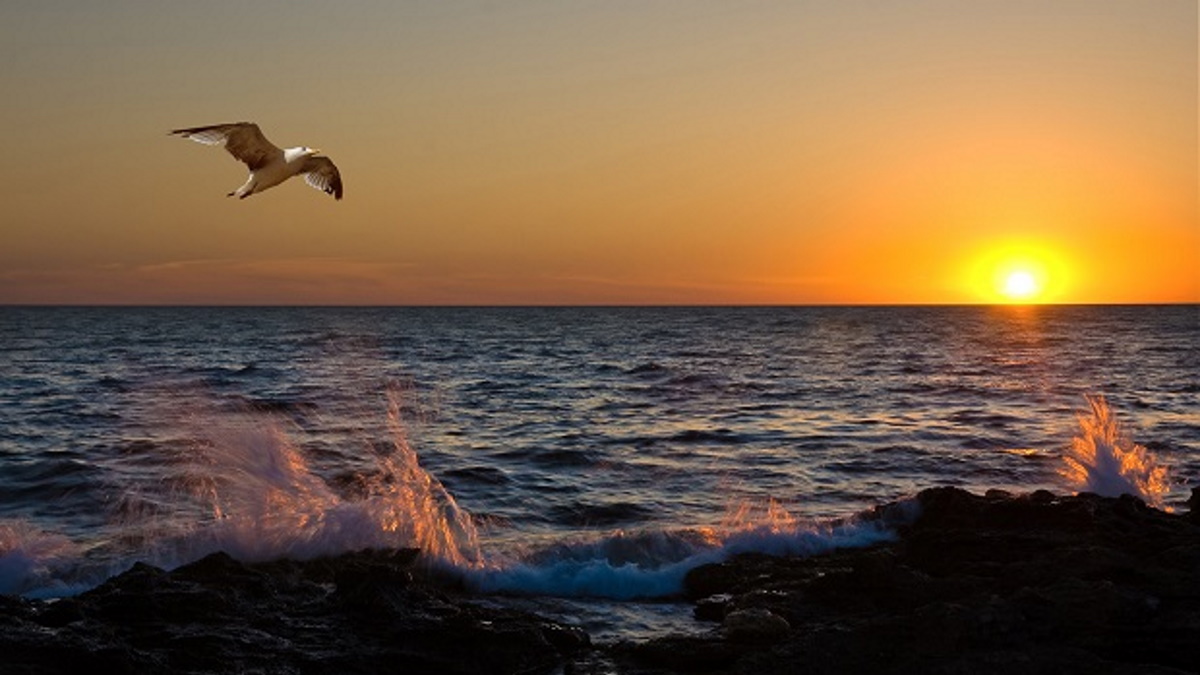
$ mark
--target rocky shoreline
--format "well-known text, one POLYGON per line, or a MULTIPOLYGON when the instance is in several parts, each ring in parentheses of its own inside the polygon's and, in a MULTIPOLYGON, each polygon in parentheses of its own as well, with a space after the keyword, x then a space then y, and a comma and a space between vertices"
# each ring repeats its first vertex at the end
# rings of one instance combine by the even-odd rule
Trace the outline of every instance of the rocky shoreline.
MULTIPOLYGON (((684 584, 698 620, 711 628, 700 634, 596 647, 583 631, 524 612, 481 606, 471 596, 420 571, 417 551, 367 551, 312 561, 245 564, 219 553, 169 572, 141 564, 84 594, 50 603, 0 595, 0 671, 7 673, 378 673, 660 675, 679 673, 1021 673, 1200 673, 1200 498, 1194 493, 1189 514, 1162 513, 1131 497, 971 494, 955 488, 934 488, 919 493, 920 516, 897 527, 899 539, 887 544, 805 558, 746 555, 692 570, 684 584)), ((901 504, 876 508, 875 517, 894 520, 901 504)))
POLYGON ((1134 497, 1104 498, 1089 494, 1060 498, 1043 491, 1019 497, 996 491, 981 497, 953 488, 936 488, 919 493, 920 515, 912 524, 899 527, 899 541, 863 550, 845 550, 804 559, 750 555, 694 570, 687 578, 687 594, 696 604, 697 617, 715 623, 706 636, 665 638, 620 648, 621 658, 653 666, 639 673, 716 672, 745 673, 939 673, 952 674, 1129 673, 1200 673, 1200 501, 1193 492, 1191 513, 1182 516, 1156 511, 1134 497))

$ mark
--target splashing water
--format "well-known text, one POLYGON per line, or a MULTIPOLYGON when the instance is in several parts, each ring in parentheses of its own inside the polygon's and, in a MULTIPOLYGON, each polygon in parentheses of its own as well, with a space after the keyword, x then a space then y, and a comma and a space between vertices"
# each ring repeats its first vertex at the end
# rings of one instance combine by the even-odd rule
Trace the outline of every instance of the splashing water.
POLYGON ((679 593, 688 570, 746 551, 808 555, 836 548, 869 545, 895 536, 882 522, 803 522, 773 500, 762 509, 746 504, 731 510, 720 527, 669 531, 615 532, 591 539, 564 540, 516 555, 484 554, 473 522, 435 476, 424 470, 406 436, 396 393, 391 394, 388 409, 389 451, 381 454, 369 448, 360 459, 369 464, 356 498, 345 498, 314 470, 279 420, 259 415, 200 417, 188 436, 195 439, 182 459, 179 479, 169 493, 141 495, 130 503, 166 504, 166 516, 134 510, 128 529, 140 531, 145 538, 143 558, 169 568, 220 550, 244 561, 312 558, 368 548, 419 548, 425 558, 455 571, 468 586, 480 591, 528 595, 624 599, 668 596, 679 593))
POLYGON ((52 595, 51 589, 68 590, 61 580, 62 569, 79 555, 79 548, 65 536, 41 530, 25 522, 12 520, 0 520, 0 594, 22 593, 32 589, 44 589, 52 595))
POLYGON ((720 562, 735 554, 748 552, 808 556, 840 548, 863 547, 895 539, 895 532, 884 521, 854 519, 830 522, 805 521, 790 515, 778 501, 770 500, 764 510, 745 503, 730 511, 721 527, 669 532, 615 533, 594 541, 581 541, 549 548, 519 561, 485 566, 467 572, 467 584, 484 592, 618 599, 659 598, 680 594, 687 572, 701 565, 720 562))
MULTIPOLYGON (((363 470, 354 496, 341 494, 317 472, 278 419, 251 414, 200 418, 188 435, 193 441, 175 465, 176 480, 129 498, 130 508, 119 539, 136 550, 122 554, 169 568, 220 550, 242 560, 306 559, 368 548, 420 548, 425 559, 456 571, 467 586, 478 591, 522 595, 624 599, 667 597, 679 593, 688 570, 747 551, 784 555, 811 555, 839 548, 866 546, 895 538, 891 523, 876 519, 821 521, 797 518, 779 502, 733 504, 720 526, 674 530, 618 531, 590 538, 570 538, 509 555, 484 555, 474 523, 436 477, 424 470, 406 436, 397 395, 391 394, 388 407, 388 448, 380 453, 367 444, 362 455, 353 459, 363 470)), ((1090 415, 1079 416, 1080 434, 1072 442, 1063 471, 1080 489, 1110 496, 1130 493, 1159 508, 1168 489, 1167 473, 1146 450, 1127 439, 1103 397, 1089 398, 1090 415)), ((17 522, 0 521, 0 592, 52 595, 76 592, 90 585, 73 569, 88 552, 67 538, 17 522)), ((91 585, 120 570, 110 566, 91 585)))
POLYGON ((404 434, 397 401, 392 396, 389 406, 390 453, 380 454, 368 449, 363 459, 371 466, 362 486, 362 499, 347 499, 335 492, 311 467, 286 432, 271 419, 249 418, 238 424, 207 425, 199 442, 190 451, 180 483, 194 502, 210 516, 197 522, 193 513, 173 514, 151 539, 160 542, 150 557, 167 567, 220 550, 246 562, 283 558, 306 559, 368 548, 419 548, 427 559, 458 567, 471 567, 481 559, 476 528, 439 481, 421 467, 404 434))
POLYGON ((352 495, 340 492, 313 467, 281 419, 256 413, 193 409, 176 452, 157 457, 167 465, 146 474, 150 483, 127 487, 119 505, 120 516, 107 536, 89 546, 100 554, 88 562, 91 552, 62 535, 41 531, 28 524, 0 522, 0 591, 49 597, 79 592, 126 568, 135 559, 170 569, 220 550, 246 562, 331 556, 363 549, 419 548, 424 560, 452 571, 477 591, 522 595, 622 599, 657 598, 679 594, 688 570, 747 551, 808 556, 836 548, 865 546, 894 538, 894 532, 880 520, 820 522, 798 519, 773 499, 764 506, 744 504, 731 509, 720 526, 673 530, 617 531, 595 537, 568 538, 520 552, 484 554, 474 522, 437 478, 422 468, 405 432, 397 392, 388 397, 387 449, 381 452, 365 442, 363 454, 348 460, 359 466, 352 495))
POLYGON ((1162 508, 1163 497, 1169 490, 1167 467, 1158 465, 1152 454, 1126 437, 1103 396, 1088 396, 1090 415, 1079 415, 1080 434, 1073 439, 1070 448, 1064 458, 1067 465, 1062 473, 1083 491, 1112 497, 1128 494, 1139 497, 1151 506, 1162 508))
POLYGON ((815 522, 798 519, 773 499, 763 507, 747 504, 731 509, 720 526, 674 530, 618 531, 592 538, 569 538, 518 553, 485 555, 474 522, 437 478, 422 468, 405 432, 397 393, 388 395, 388 451, 378 452, 368 442, 362 455, 352 460, 361 466, 352 497, 338 492, 313 467, 279 418, 250 413, 193 411, 180 452, 164 457, 168 464, 151 484, 127 488, 119 505, 120 516, 112 535, 94 547, 112 556, 84 569, 84 549, 65 536, 41 531, 27 524, 0 522, 0 591, 50 597, 82 591, 125 569, 135 559, 170 569, 220 550, 246 562, 330 556, 368 548, 419 548, 423 559, 458 574, 467 586, 479 591, 521 595, 622 599, 657 598, 680 593, 687 571, 741 552, 810 555, 836 548, 864 546, 894 538, 892 530, 880 521, 815 522))

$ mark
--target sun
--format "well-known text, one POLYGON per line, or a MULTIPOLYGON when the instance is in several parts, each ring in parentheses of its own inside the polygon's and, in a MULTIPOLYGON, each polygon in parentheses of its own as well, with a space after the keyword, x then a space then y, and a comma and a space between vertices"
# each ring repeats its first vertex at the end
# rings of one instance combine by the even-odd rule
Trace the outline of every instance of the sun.
POLYGON ((1060 249, 1035 241, 1016 241, 1018 242, 990 243, 973 258, 965 280, 977 298, 992 304, 1028 305, 1061 302, 1065 296, 1069 285, 1071 268, 1060 249))
POLYGON ((1043 302, 1049 277, 1044 266, 1035 264, 1025 260, 1013 260, 999 267, 995 276, 995 293, 1003 302, 1011 304, 1030 304, 1043 302))
POLYGON ((1008 273, 1004 280, 1002 290, 1003 295, 1013 301, 1024 301, 1032 299, 1037 296, 1040 290, 1040 286, 1033 273, 1025 269, 1017 269, 1008 273))

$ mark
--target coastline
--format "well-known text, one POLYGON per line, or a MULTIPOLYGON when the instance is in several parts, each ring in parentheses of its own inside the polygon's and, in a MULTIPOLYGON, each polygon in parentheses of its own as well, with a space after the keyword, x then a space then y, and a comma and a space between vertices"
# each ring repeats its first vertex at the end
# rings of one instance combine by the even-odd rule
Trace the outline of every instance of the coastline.
MULTIPOLYGON (((734 673, 1040 673, 1195 673, 1195 645, 1200 643, 1200 496, 1193 492, 1189 513, 1171 514, 1150 507, 1136 497, 1058 496, 1042 491, 1020 496, 993 490, 982 497, 956 488, 930 488, 917 495, 921 514, 908 525, 897 518, 897 541, 803 557, 744 554, 690 571, 684 591, 704 632, 596 646, 584 631, 531 614, 484 603, 446 579, 423 571, 416 550, 364 551, 304 562, 241 563, 220 552, 169 572, 140 564, 81 595, 52 602, 0 595, 0 646, 7 673, 76 673, 81 665, 126 673, 331 672, 546 673, 656 675, 691 672, 734 673)), ((875 517, 890 519, 898 504, 876 507, 875 517)))

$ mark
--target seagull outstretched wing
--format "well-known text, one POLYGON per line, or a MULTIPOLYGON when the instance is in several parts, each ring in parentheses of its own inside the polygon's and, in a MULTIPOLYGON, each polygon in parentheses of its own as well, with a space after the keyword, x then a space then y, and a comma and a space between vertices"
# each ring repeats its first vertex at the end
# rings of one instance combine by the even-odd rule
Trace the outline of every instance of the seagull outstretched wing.
POLYGON ((322 156, 310 156, 304 162, 301 171, 307 184, 326 193, 334 196, 336 200, 341 200, 343 193, 342 181, 338 169, 328 157, 322 156))
POLYGON ((170 133, 207 145, 224 145, 228 152, 248 166, 251 173, 243 185, 227 195, 243 199, 278 185, 294 176, 302 174, 308 184, 340 200, 343 194, 343 185, 338 169, 328 157, 318 155, 318 150, 305 146, 281 149, 267 140, 255 123, 238 122, 172 130, 170 133))
POLYGON ((282 161, 283 151, 265 138, 257 124, 246 122, 240 122, 173 130, 169 134, 178 135, 206 145, 223 145, 236 158, 246 164, 251 171, 257 170, 273 162, 282 161))

